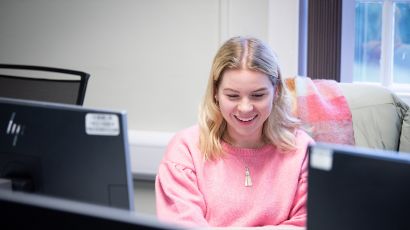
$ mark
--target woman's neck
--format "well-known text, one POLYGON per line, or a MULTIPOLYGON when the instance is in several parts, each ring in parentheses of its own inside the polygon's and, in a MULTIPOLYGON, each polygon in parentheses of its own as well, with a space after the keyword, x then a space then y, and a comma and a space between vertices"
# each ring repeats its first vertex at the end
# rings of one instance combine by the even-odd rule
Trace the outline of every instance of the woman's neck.
POLYGON ((260 148, 266 144, 267 143, 263 140, 262 136, 259 136, 259 138, 252 137, 246 138, 235 138, 231 137, 227 131, 223 136, 222 139, 227 143, 235 147, 243 148, 247 148, 252 149, 260 148))

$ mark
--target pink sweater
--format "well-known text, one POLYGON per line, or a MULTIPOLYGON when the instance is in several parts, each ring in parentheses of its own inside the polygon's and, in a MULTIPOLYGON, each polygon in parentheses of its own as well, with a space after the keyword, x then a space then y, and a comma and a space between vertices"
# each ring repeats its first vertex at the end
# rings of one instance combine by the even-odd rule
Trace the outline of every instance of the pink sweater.
POLYGON ((282 153, 273 146, 267 145, 258 149, 246 149, 236 148, 223 142, 223 148, 227 152, 226 157, 216 161, 205 161, 198 148, 199 132, 198 126, 194 126, 176 134, 168 145, 165 155, 159 167, 156 182, 156 203, 158 219, 190 226, 257 226, 282 225, 305 226, 306 220, 307 178, 307 145, 314 142, 304 131, 298 131, 297 138, 297 151, 290 153, 282 153), (252 187, 245 187, 245 167, 248 167, 253 185, 252 187))

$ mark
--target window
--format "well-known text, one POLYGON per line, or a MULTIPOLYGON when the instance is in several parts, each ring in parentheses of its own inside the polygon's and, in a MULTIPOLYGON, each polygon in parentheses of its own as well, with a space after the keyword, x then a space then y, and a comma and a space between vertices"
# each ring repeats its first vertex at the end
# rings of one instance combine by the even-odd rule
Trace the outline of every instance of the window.
POLYGON ((410 0, 356 0, 355 9, 355 45, 353 82, 363 82, 378 83, 391 88, 396 91, 410 93, 410 0))

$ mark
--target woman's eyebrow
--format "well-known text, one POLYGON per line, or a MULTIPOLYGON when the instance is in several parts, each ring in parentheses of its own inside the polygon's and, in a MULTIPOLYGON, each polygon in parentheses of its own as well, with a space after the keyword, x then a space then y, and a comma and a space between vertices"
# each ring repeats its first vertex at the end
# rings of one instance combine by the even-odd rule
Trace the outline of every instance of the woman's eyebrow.
POLYGON ((261 88, 260 88, 254 91, 251 91, 255 93, 256 92, 266 91, 269 89, 265 87, 261 88))
POLYGON ((223 90, 224 92, 227 91, 235 93, 239 93, 239 91, 229 88, 224 88, 223 90))
MULTIPOLYGON (((239 93, 239 91, 229 88, 224 88, 223 90, 224 92, 239 93)), ((265 87, 264 87, 257 89, 251 92, 254 93, 266 91, 269 89, 265 87)))

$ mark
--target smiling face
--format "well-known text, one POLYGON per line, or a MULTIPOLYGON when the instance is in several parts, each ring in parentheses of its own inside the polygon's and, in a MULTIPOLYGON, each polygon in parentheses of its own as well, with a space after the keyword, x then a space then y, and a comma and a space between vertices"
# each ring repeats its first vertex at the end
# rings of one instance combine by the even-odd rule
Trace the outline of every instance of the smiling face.
POLYGON ((226 138, 236 146, 250 148, 258 147, 263 144, 262 131, 264 122, 269 116, 272 110, 274 94, 274 87, 268 76, 262 72, 245 69, 232 69, 224 72, 220 83, 216 93, 215 98, 219 104, 219 107, 223 117, 227 123, 227 127, 226 138))

